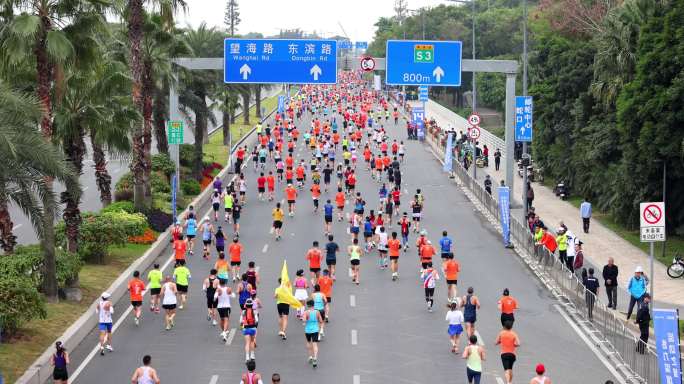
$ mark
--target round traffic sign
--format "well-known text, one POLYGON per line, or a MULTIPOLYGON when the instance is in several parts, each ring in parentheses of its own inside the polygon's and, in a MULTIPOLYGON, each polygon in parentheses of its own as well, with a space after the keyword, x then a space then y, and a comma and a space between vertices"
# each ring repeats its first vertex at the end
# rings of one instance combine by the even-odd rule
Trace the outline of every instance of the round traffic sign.
POLYGON ((366 56, 361 58, 361 67, 364 71, 369 72, 374 70, 375 66, 375 61, 372 57, 368 56, 366 56))
POLYGON ((473 140, 477 140, 480 136, 480 130, 478 127, 474 126, 468 130, 468 136, 473 140))
POLYGON ((472 125, 475 126, 479 126, 481 119, 480 115, 476 113, 472 113, 468 118, 468 122, 472 125))
POLYGON ((656 224, 662 220, 662 210, 657 204, 651 204, 646 206, 642 213, 644 220, 649 224, 656 224))

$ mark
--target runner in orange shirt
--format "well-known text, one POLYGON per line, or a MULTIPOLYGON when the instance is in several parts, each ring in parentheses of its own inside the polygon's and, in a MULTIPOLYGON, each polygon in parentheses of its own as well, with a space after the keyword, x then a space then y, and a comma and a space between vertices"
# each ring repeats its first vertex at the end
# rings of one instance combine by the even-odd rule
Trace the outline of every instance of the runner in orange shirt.
POLYGON ((268 197, 268 200, 271 201, 274 199, 275 179, 275 178, 272 171, 268 171, 270 172, 266 178, 268 197))
POLYGON ((346 196, 342 189, 343 188, 338 188, 338 191, 335 198, 337 207, 338 209, 338 221, 342 222, 343 218, 343 214, 346 201, 346 196))
POLYGON ((173 246, 175 257, 175 261, 177 262, 181 260, 185 260, 186 259, 187 247, 187 241, 184 237, 182 233, 181 232, 176 240, 174 240, 173 246))
POLYGON ((303 161, 302 161, 299 166, 295 169, 297 182, 297 186, 299 189, 303 188, 304 184, 305 174, 305 170, 303 165, 303 161))
POLYGON ((129 281, 128 288, 130 295, 130 300, 133 307, 134 321, 136 326, 138 326, 140 321, 141 314, 141 310, 143 299, 143 294, 145 290, 145 286, 144 282, 140 278, 140 272, 136 270, 133 274, 133 278, 129 281))
POLYGON ((288 167, 285 172, 285 180, 288 185, 291 185, 293 181, 294 175, 294 173, 291 167, 288 167))
POLYGON ((448 300, 450 301, 457 297, 457 285, 458 277, 460 270, 460 264, 454 259, 450 257, 443 265, 443 269, 448 289, 448 300))
POLYGON ((318 241, 313 241, 313 247, 308 250, 306 255, 306 259, 309 263, 309 267, 311 275, 311 285, 314 286, 317 284, 318 279, 320 275, 321 267, 321 260, 322 254, 319 245, 318 241))
POLYGON ((392 273, 392 280, 395 281, 398 277, 398 261, 400 253, 401 247, 402 249, 401 241, 397 238, 398 236, 397 232, 392 232, 391 239, 389 239, 387 244, 388 248, 388 252, 390 260, 390 266, 392 273))
POLYGON ((293 187, 291 183, 285 188, 286 197, 288 204, 288 213, 290 217, 294 217, 295 204, 297 196, 297 192, 295 188, 293 187))
POLYGON ((322 275, 318 280, 318 284, 322 293, 325 295, 326 299, 325 310, 325 314, 324 318, 325 322, 329 321, 330 310, 330 306, 332 299, 332 292, 334 281, 330 276, 330 272, 328 269, 324 269, 322 275))
POLYGON ((229 247, 228 250, 230 257, 230 262, 232 274, 232 281, 234 282, 239 280, 240 276, 241 254, 243 250, 243 246, 239 241, 238 237, 235 237, 229 247))
POLYGON ((512 383, 513 376, 512 369, 513 371, 513 366, 516 360, 516 348, 520 346, 520 341, 518 336, 512 329, 512 322, 506 322, 503 329, 497 337, 495 344, 500 345, 501 355, 501 359, 503 366, 505 378, 507 383, 512 383))
POLYGON ((421 266, 424 271, 428 266, 432 264, 432 258, 435 253, 435 249, 432 245, 430 240, 427 240, 426 243, 420 246, 420 256, 421 266))
POLYGON ((512 329, 513 324, 515 320, 514 316, 514 312, 518 309, 518 304, 516 299, 510 296, 509 289, 505 288, 503 292, 503 296, 499 299, 498 303, 498 307, 501 312, 501 323, 504 327, 506 323, 510 323, 512 329))
POLYGON ((375 170, 373 176, 373 178, 378 180, 379 182, 382 178, 383 165, 383 161, 380 156, 376 156, 375 159, 375 170))
POLYGON ((319 184, 316 181, 312 186, 310 190, 311 191, 314 207, 314 213, 318 212, 319 206, 319 200, 321 193, 319 184))

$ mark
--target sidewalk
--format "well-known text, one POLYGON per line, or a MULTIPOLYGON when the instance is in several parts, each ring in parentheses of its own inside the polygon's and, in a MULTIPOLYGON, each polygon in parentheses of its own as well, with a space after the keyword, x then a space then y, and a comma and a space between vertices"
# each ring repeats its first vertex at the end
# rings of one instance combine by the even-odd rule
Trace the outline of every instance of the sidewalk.
MULTIPOLYGON (((535 211, 549 228, 557 228, 562 220, 584 243, 585 264, 592 264, 597 271, 597 276, 601 275, 602 266, 606 264, 609 257, 613 257, 619 269, 619 284, 622 288, 618 300, 619 309, 625 313, 629 298, 625 290, 629 279, 637 266, 642 266, 647 274, 650 274, 650 264, 648 255, 604 226, 596 220, 592 220, 589 235, 582 232, 582 221, 578 209, 568 202, 560 200, 550 189, 538 183, 532 183, 535 195, 534 203, 535 211)), ((654 267, 655 283, 654 294, 656 305, 684 309, 684 296, 681 291, 684 286, 681 280, 672 279, 667 275, 665 266, 655 260, 654 267)), ((481 128, 480 145, 486 144, 490 149, 490 167, 477 169, 478 180, 483 180, 485 172, 489 174, 496 184, 505 178, 505 147, 502 140, 481 128), (503 154, 500 170, 494 171, 492 153, 497 147, 501 148, 503 154)), ((466 130, 467 122, 464 118, 430 100, 426 105, 426 118, 435 120, 441 128, 454 127, 457 132, 466 130)), ((515 205, 522 206, 522 178, 518 176, 516 168, 511 198, 515 205)), ((522 209, 513 209, 510 214, 522 217, 522 209)), ((602 288, 599 297, 605 301, 605 293, 602 288)))

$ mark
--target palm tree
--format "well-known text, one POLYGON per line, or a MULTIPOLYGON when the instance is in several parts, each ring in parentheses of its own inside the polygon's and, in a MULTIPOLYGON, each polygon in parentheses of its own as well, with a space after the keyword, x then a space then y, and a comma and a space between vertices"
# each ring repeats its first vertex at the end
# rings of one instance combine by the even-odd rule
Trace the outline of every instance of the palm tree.
MULTIPOLYGON (((145 77, 145 64, 142 46, 144 37, 145 13, 144 4, 146 0, 128 0, 125 10, 128 30, 128 38, 130 45, 129 63, 132 76, 132 95, 133 105, 142 117, 146 116, 145 96, 144 91, 150 89, 150 79, 145 77)), ((146 171, 149 161, 149 153, 150 141, 145 139, 146 133, 149 130, 151 136, 151 125, 147 125, 147 122, 134 121, 133 138, 133 158, 130 166, 134 177, 134 204, 137 211, 146 211, 151 204, 151 197, 148 193, 150 180, 145 178, 146 171)), ((159 12, 166 28, 170 30, 173 26, 173 16, 176 10, 180 7, 184 8, 186 3, 182 0, 155 0, 150 2, 159 7, 159 12)))
POLYGON ((241 87, 245 85, 223 84, 225 85, 217 87, 216 92, 212 95, 212 99, 217 101, 212 104, 211 109, 216 109, 222 112, 222 121, 223 145, 228 146, 231 144, 231 137, 230 126, 233 121, 235 111, 238 105, 238 100, 240 91, 238 87, 241 87))
POLYGON ((248 124, 250 123, 250 119, 249 112, 250 107, 249 107, 251 96, 251 90, 252 90, 250 86, 246 86, 248 87, 244 87, 241 93, 242 101, 242 106, 243 124, 247 125, 248 124))
POLYGON ((10 89, 4 82, 0 82, 0 161, 3 165, 0 169, 0 246, 6 254, 11 254, 16 244, 16 237, 12 232, 13 225, 8 208, 10 203, 21 209, 31 222, 39 238, 45 238, 44 225, 46 212, 55 212, 57 203, 56 198, 49 183, 54 177, 73 190, 78 190, 78 179, 57 148, 43 139, 37 127, 42 115, 39 103, 36 98, 21 94, 10 89))
MULTIPOLYGON (((203 144, 209 121, 215 124, 215 118, 207 103, 207 97, 212 94, 215 84, 219 82, 218 75, 215 71, 186 71, 182 71, 184 87, 180 90, 179 101, 186 114, 188 109, 192 110, 195 115, 194 132, 195 140, 194 146, 193 175, 198 181, 202 179, 203 144)), ((215 28, 209 28, 203 23, 196 29, 189 29, 183 37, 187 45, 192 48, 195 57, 214 57, 221 54, 223 37, 222 33, 215 28)))
MULTIPOLYGON (((2 57, 11 65, 34 63, 36 72, 35 90, 42 109, 40 128, 45 140, 51 143, 53 136, 53 113, 52 96, 53 86, 64 64, 75 57, 76 48, 64 29, 70 25, 79 24, 79 28, 84 35, 93 34, 104 21, 102 14, 105 3, 100 0, 1 0, 0 5, 6 9, 16 7, 24 12, 11 19, 3 29, 2 57)), ((45 206, 42 241, 45 268, 44 291, 50 301, 58 301, 57 290, 54 229, 55 205, 48 202, 45 206)), ((52 194, 53 188, 53 178, 48 175, 45 180, 47 192, 45 196, 52 194)))

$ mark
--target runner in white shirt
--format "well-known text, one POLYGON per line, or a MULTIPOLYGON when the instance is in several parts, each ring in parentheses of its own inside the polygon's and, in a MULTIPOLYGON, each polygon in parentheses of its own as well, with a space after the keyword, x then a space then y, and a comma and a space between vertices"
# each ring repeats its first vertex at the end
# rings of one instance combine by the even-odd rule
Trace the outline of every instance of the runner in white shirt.
POLYGON ((375 232, 376 236, 377 248, 379 252, 379 263, 381 269, 386 269, 388 266, 388 246, 387 248, 388 240, 388 235, 386 231, 384 226, 377 226, 375 232))
POLYGON ((446 321, 448 321, 448 332, 452 346, 451 351, 453 353, 457 353, 459 348, 459 340, 460 336, 463 331, 464 316, 462 312, 459 308, 458 297, 449 303, 449 310, 446 315, 446 321))
POLYGON ((112 316, 114 311, 113 306, 110 300, 111 295, 107 292, 104 292, 101 296, 101 298, 96 309, 98 315, 100 336, 100 354, 104 355, 105 347, 109 352, 113 351, 111 344, 112 340, 112 331, 113 321, 112 316))
POLYGON ((217 302, 217 310, 219 315, 221 332, 220 336, 226 342, 229 328, 229 319, 231 311, 231 306, 230 299, 235 297, 235 295, 232 291, 231 287, 226 286, 228 280, 224 279, 220 279, 220 284, 215 293, 214 298, 217 302))

